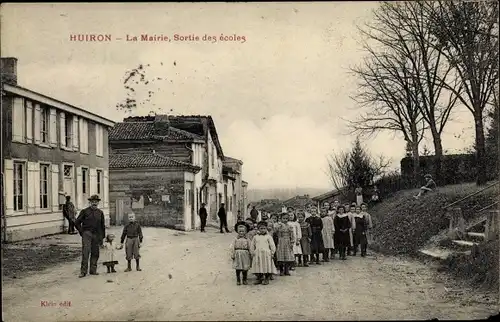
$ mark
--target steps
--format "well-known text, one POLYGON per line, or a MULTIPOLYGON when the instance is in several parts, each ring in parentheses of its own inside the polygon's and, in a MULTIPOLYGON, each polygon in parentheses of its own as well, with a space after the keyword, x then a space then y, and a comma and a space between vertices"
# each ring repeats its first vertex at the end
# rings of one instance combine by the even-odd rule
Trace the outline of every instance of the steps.
MULTIPOLYGON (((491 227, 487 230, 489 226, 497 225, 494 221, 499 214, 498 210, 490 210, 488 214, 483 214, 478 218, 466 226, 461 213, 461 209, 455 208, 453 214, 449 217, 451 222, 449 230, 438 235, 425 247, 419 251, 420 255, 426 258, 442 261, 448 259, 451 255, 458 254, 470 255, 473 247, 487 240, 487 235, 491 227), (452 231, 465 231, 465 234, 448 234, 452 231), (455 236, 453 240, 443 237, 447 235, 450 236, 455 236)), ((489 234, 496 233, 493 231, 489 234)))

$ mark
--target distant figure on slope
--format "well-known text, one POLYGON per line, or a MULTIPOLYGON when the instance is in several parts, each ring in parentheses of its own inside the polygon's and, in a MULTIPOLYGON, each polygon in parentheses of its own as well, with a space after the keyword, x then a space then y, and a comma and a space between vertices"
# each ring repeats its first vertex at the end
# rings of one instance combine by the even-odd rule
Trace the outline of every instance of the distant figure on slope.
POLYGON ((415 199, 419 199, 422 194, 426 194, 425 193, 434 191, 437 187, 436 183, 435 182, 430 174, 426 174, 424 177, 426 180, 426 185, 421 187, 418 195, 414 196, 415 199))
POLYGON ((363 202, 363 190, 361 186, 359 184, 355 190, 356 200, 356 201, 357 206, 360 206, 363 202))
POLYGON ((250 216, 254 221, 255 222, 257 221, 259 213, 257 212, 259 211, 257 211, 255 206, 253 206, 251 211, 250 212, 250 216))

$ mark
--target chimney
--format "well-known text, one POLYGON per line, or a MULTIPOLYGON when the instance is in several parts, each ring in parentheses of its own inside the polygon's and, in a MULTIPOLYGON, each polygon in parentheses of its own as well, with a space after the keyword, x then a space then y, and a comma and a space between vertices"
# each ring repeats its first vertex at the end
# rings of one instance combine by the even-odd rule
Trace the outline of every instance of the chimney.
POLYGON ((6 83, 14 85, 17 85, 17 58, 11 57, 4 57, 6 58, 1 58, 1 68, 0 66, 1 74, 1 81, 2 83, 6 83))
POLYGON ((155 116, 154 125, 155 135, 160 136, 167 136, 169 132, 169 128, 170 124, 168 117, 168 115, 157 115, 155 116))

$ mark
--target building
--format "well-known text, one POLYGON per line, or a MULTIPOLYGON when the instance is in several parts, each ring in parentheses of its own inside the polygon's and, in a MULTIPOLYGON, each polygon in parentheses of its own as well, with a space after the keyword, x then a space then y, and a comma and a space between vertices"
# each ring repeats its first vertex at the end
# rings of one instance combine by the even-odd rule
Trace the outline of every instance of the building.
POLYGON ((5 216, 3 225, 4 229, 4 240, 9 241, 23 240, 62 232, 64 223, 61 204, 64 203, 64 195, 70 195, 77 209, 80 210, 88 206, 87 198, 96 193, 102 198, 100 206, 109 225, 108 190, 108 130, 114 125, 112 121, 82 109, 17 85, 17 58, 1 58, 2 79, 2 141, 3 153, 2 157, 3 185, 2 197, 5 216))
POLYGON ((332 203, 336 200, 341 201, 339 202, 344 203, 345 201, 341 191, 337 190, 333 190, 318 196, 311 198, 315 203, 316 207, 317 206, 318 210, 322 208, 321 207, 325 202, 332 203))
MULTIPOLYGON (((169 160, 182 162, 184 166, 190 165, 202 169, 194 173, 192 182, 186 179, 185 202, 192 199, 191 203, 185 206, 195 211, 183 223, 177 222, 174 227, 184 230, 190 230, 197 229, 200 225, 200 220, 196 214, 203 201, 206 205, 209 216, 208 221, 214 223, 218 222, 217 213, 221 203, 226 203, 234 197, 232 179, 234 175, 231 169, 227 169, 225 178, 223 174, 223 152, 219 142, 214 122, 210 116, 176 116, 157 115, 151 116, 128 117, 116 125, 110 135, 109 143, 112 154, 142 154, 155 152, 158 156, 168 158, 169 160)), ((118 202, 121 208, 122 189, 123 183, 114 180, 115 168, 111 168, 110 195, 113 203, 118 202)), ((117 206, 112 204, 111 212, 114 223, 121 224, 116 221, 118 210, 117 206)), ((174 171, 185 173, 185 169, 179 170, 177 164, 170 172, 174 171)), ((141 171, 145 173, 149 171, 147 166, 143 166, 141 171)), ((176 218, 181 218, 180 214, 176 214, 176 218)), ((164 171, 169 167, 163 166, 164 171)), ((181 212, 185 215, 185 210, 181 212)))
POLYGON ((178 161, 155 152, 140 152, 128 153, 114 152, 110 154, 110 199, 112 203, 112 223, 117 224, 124 224, 127 220, 126 215, 131 211, 135 213, 138 221, 143 225, 168 227, 183 230, 192 230, 196 225, 198 216, 195 206, 195 177, 202 168, 187 162, 178 161))
POLYGON ((249 216, 248 204, 249 206, 248 197, 248 182, 242 180, 242 209, 241 213, 245 219, 246 218, 249 216))

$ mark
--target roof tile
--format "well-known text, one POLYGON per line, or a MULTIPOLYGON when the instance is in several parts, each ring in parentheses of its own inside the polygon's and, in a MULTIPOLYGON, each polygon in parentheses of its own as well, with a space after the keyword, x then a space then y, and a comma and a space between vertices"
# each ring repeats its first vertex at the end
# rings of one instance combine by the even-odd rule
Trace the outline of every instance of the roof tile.
POLYGON ((190 170, 190 171, 199 170, 200 168, 191 164, 173 159, 165 156, 154 153, 134 153, 126 154, 122 153, 114 154, 114 153, 109 155, 109 168, 112 169, 143 168, 170 168, 190 170))
POLYGON ((109 134, 109 141, 128 140, 177 140, 182 141, 189 140, 203 140, 203 138, 195 134, 170 126, 165 123, 165 126, 156 126, 154 122, 123 122, 115 124, 109 134))

